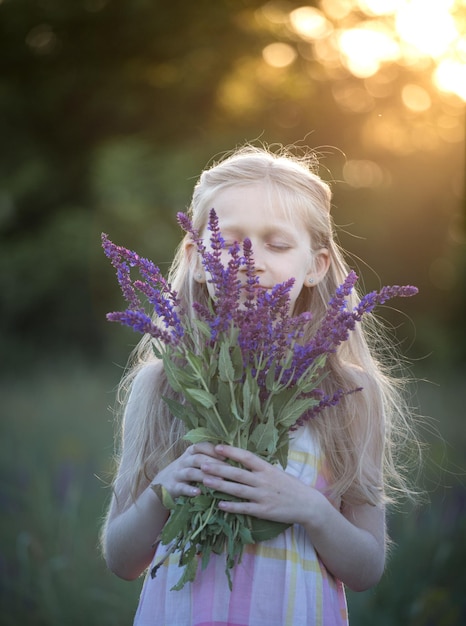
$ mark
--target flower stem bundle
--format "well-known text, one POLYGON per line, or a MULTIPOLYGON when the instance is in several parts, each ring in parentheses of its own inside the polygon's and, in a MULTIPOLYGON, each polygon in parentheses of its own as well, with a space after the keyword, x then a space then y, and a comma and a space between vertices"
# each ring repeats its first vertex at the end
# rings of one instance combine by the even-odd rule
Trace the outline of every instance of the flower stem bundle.
MULTIPOLYGON (((185 439, 192 443, 202 442, 223 443, 248 450, 269 462, 287 466, 290 433, 328 406, 336 404, 344 395, 358 390, 337 389, 332 396, 325 395, 320 386, 327 373, 326 361, 367 313, 394 296, 408 297, 418 292, 411 286, 393 286, 365 295, 354 309, 348 309, 347 300, 358 278, 352 271, 336 292, 318 329, 310 341, 304 342, 304 331, 310 320, 310 313, 291 316, 289 294, 294 282, 293 278, 268 290, 258 289, 251 244, 248 239, 230 246, 227 264, 223 263, 225 245, 214 209, 209 216, 210 243, 208 248, 187 216, 179 213, 177 220, 195 244, 215 293, 208 304, 194 303, 191 310, 186 310, 178 295, 152 262, 123 247, 113 244, 106 235, 102 235, 103 248, 116 270, 119 283, 128 305, 127 310, 108 314, 107 318, 151 336, 155 356, 162 360, 167 381, 176 394, 176 398, 164 398, 172 415, 186 426, 185 439), (139 270, 139 278, 132 279, 132 268, 139 270), (149 306, 152 312, 147 314, 144 306, 149 306)), ((225 554, 227 576, 231 588, 231 570, 241 559, 245 545, 275 537, 287 528, 286 524, 220 511, 217 502, 233 498, 202 485, 200 495, 173 499, 165 489, 157 484, 154 489, 171 514, 161 534, 160 542, 168 546, 166 556, 176 551, 183 572, 174 589, 181 589, 186 583, 194 580, 199 566, 205 568, 212 554, 225 554)), ((152 568, 153 577, 162 562, 152 568)))

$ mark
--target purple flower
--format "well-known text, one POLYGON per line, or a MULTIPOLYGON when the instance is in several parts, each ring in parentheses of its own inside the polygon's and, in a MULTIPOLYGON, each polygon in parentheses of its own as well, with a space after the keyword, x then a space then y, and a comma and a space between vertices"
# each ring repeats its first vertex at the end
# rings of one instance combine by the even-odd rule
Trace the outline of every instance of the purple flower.
POLYGON ((148 315, 141 311, 127 310, 125 311, 108 313, 106 317, 109 321, 118 322, 131 328, 135 331, 145 334, 148 334, 167 345, 171 344, 176 345, 176 341, 172 334, 156 326, 148 315))
MULTIPOLYGON (((215 209, 211 209, 207 228, 210 233, 210 243, 208 248, 187 215, 178 212, 177 221, 191 237, 203 262, 204 268, 214 289, 214 297, 208 306, 194 302, 193 313, 210 328, 210 337, 206 339, 205 349, 218 357, 222 341, 230 342, 233 332, 242 355, 243 367, 242 379, 235 382, 243 384, 248 370, 259 386, 261 398, 267 398, 271 373, 285 389, 305 384, 306 376, 315 375, 315 366, 323 367, 327 356, 335 352, 366 314, 393 297, 409 297, 418 292, 413 286, 389 286, 365 295, 353 309, 349 308, 348 299, 359 279, 353 270, 337 289, 316 332, 310 341, 303 344, 304 331, 311 318, 310 312, 290 317, 290 292, 294 283, 293 278, 268 290, 258 289, 252 246, 249 238, 244 240, 242 247, 236 242, 228 248, 229 260, 224 264, 225 241, 222 237, 215 209), (240 279, 240 272, 244 273, 245 279, 240 279)), ((126 311, 108 314, 108 319, 127 325, 139 332, 150 334, 168 350, 178 349, 177 357, 185 357, 193 344, 191 316, 182 309, 177 295, 153 263, 122 247, 114 245, 106 235, 102 235, 103 248, 116 270, 119 283, 129 306, 126 311), (154 324, 151 316, 145 313, 138 294, 142 294, 152 307, 161 325, 154 324), (138 268, 141 278, 133 281, 130 274, 132 268, 138 268)), ((313 406, 298 419, 296 427, 325 408, 337 404, 343 396, 355 390, 336 390, 333 395, 323 397, 319 388, 302 394, 303 398, 314 398, 313 406)))
POLYGON ((140 301, 132 284, 130 274, 130 264, 137 263, 138 255, 112 243, 109 239, 107 235, 102 233, 102 244, 105 254, 110 260, 117 273, 118 281, 123 293, 124 297, 130 306, 130 308, 139 310, 142 307, 140 301), (127 259, 127 263, 124 259, 127 259))
MULTIPOLYGON (((268 290, 259 289, 251 242, 246 238, 241 246, 236 242, 226 251, 217 216, 212 208, 209 215, 210 242, 208 247, 186 214, 178 214, 178 222, 190 236, 202 260, 213 294, 206 304, 194 302, 191 311, 184 310, 177 294, 152 262, 111 242, 106 235, 102 235, 103 248, 114 267, 128 307, 125 311, 110 313, 106 317, 155 338, 152 343, 156 357, 163 360, 168 383, 181 397, 177 400, 165 398, 171 413, 186 425, 186 440, 193 442, 208 440, 242 446, 263 458, 286 466, 290 430, 295 430, 324 410, 339 403, 343 397, 360 389, 337 389, 327 393, 320 388, 327 356, 335 352, 366 314, 395 296, 408 297, 417 292, 415 287, 385 287, 364 296, 354 308, 349 307, 349 297, 357 281, 357 275, 352 271, 336 291, 314 336, 306 343, 303 338, 312 314, 290 315, 290 292, 294 283, 293 278, 268 290), (150 314, 145 311, 140 295, 151 308, 150 314), (131 269, 140 273, 138 279, 131 278, 131 269)), ((164 527, 160 542, 177 550, 185 570, 175 589, 179 589, 189 580, 193 580, 197 566, 197 553, 202 550, 202 562, 206 563, 211 552, 226 551, 227 575, 230 583, 229 569, 241 558, 245 543, 258 540, 253 534, 255 519, 218 512, 217 523, 210 514, 217 495, 201 485, 205 509, 192 513, 190 498, 181 497, 166 504, 174 512, 164 527), (187 512, 190 523, 181 530, 177 524, 177 511, 187 512)), ((266 530, 272 538, 287 526, 274 524, 266 530)), ((156 573, 159 563, 152 570, 153 577, 156 573)))
POLYGON ((106 234, 102 234, 102 241, 103 249, 116 271, 118 280, 124 297, 128 304, 128 308, 124 313, 111 313, 110 321, 118 321, 124 325, 131 326, 138 332, 148 333, 160 340, 166 336, 169 343, 173 340, 178 341, 184 334, 184 327, 182 321, 182 313, 177 295, 160 272, 159 268, 151 261, 138 255, 134 252, 112 243, 106 234), (145 296, 159 318, 169 332, 165 333, 159 332, 144 311, 138 292, 145 296), (131 280, 131 272, 133 268, 138 270, 142 279, 131 280))

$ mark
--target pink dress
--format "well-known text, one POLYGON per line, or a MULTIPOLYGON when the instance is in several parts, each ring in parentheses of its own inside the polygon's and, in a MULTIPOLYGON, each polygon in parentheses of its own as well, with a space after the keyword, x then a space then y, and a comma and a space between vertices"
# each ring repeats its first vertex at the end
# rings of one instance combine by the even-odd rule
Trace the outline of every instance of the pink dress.
MULTIPOLYGON (((206 570, 198 569, 196 580, 179 591, 169 591, 177 582, 181 574, 176 555, 169 558, 153 580, 149 570, 144 583, 134 623, 135 626, 341 626, 348 625, 347 608, 343 584, 331 575, 319 559, 307 534, 300 525, 294 525, 276 538, 246 547, 241 563, 232 570, 233 589, 230 593, 225 572, 225 557, 212 555, 206 570)), ((286 471, 310 486, 325 492, 326 483, 322 470, 322 460, 318 447, 313 440, 310 428, 306 427, 296 432, 290 447, 289 461, 286 471)), ((166 546, 159 546, 153 562, 158 561, 166 550, 166 546)))

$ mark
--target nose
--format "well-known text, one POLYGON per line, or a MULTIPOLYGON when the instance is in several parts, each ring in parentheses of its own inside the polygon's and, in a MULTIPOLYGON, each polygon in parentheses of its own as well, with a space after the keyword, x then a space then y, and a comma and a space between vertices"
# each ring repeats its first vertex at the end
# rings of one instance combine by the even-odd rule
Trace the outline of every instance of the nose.
MULTIPOLYGON (((263 252, 260 249, 259 245, 255 245, 252 242, 252 252, 253 266, 256 274, 261 273, 265 271, 265 260, 263 252)), ((246 270, 246 266, 242 265, 241 269, 244 271, 246 270)))

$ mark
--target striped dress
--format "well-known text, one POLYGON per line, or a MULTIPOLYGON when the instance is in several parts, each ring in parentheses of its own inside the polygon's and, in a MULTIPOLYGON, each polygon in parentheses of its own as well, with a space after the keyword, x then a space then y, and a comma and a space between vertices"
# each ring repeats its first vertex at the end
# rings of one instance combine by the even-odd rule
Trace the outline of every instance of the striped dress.
MULTIPOLYGON (((179 591, 169 591, 177 582, 181 574, 176 555, 170 558, 158 571, 153 580, 148 573, 144 583, 134 623, 135 626, 341 626, 349 624, 343 584, 331 575, 319 559, 307 534, 301 526, 295 524, 276 538, 246 547, 241 563, 232 570, 233 589, 230 593, 225 572, 225 556, 212 555, 206 570, 198 569, 196 580, 179 591)), ((326 483, 322 470, 322 459, 308 426, 294 433, 286 471, 310 486, 325 492, 326 483)), ((153 562, 158 561, 167 547, 159 546, 153 562)))

